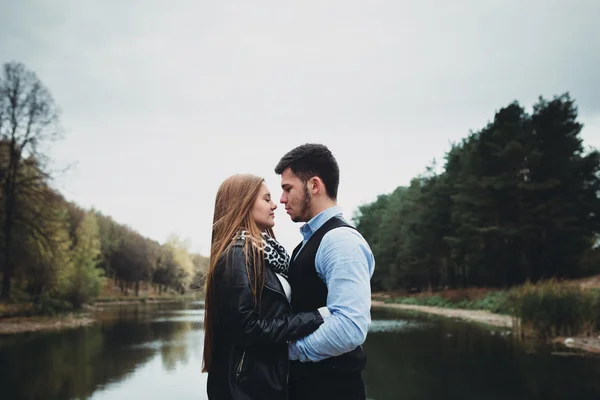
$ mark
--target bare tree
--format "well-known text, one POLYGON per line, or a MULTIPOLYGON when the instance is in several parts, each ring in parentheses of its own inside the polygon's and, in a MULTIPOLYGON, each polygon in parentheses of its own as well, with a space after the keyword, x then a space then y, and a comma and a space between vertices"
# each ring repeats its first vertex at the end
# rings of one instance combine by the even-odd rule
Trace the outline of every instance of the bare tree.
MULTIPOLYGON (((0 169, 0 230, 0 268, 3 273, 3 278, 1 298, 5 299, 9 298, 12 278, 16 264, 13 259, 13 244, 15 223, 24 223, 17 219, 19 205, 18 194, 26 191, 26 187, 39 187, 39 180, 46 180, 48 176, 45 172, 44 155, 39 152, 40 146, 58 137, 58 122, 59 112, 50 93, 34 73, 20 63, 10 62, 3 65, 3 73, 0 77, 0 145, 3 165, 0 169), (28 160, 35 160, 34 164, 39 173, 24 175, 20 173, 22 166, 28 160)), ((34 228, 36 221, 27 221, 34 228)))

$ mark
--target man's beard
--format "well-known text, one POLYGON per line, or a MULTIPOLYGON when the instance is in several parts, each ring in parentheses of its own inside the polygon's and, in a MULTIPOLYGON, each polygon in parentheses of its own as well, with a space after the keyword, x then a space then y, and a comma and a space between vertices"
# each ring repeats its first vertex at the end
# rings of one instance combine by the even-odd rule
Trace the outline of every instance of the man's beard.
POLYGON ((302 201, 300 205, 300 210, 297 216, 293 218, 293 222, 309 222, 310 218, 309 212, 312 204, 312 200, 309 192, 307 187, 305 185, 304 190, 304 195, 302 201))

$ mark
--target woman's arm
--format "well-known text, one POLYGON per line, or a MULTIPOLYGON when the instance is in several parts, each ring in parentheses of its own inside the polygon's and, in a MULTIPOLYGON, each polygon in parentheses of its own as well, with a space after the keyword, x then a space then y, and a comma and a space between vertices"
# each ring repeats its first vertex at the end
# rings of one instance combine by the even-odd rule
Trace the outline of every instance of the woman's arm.
POLYGON ((260 319, 258 311, 255 307, 254 299, 246 270, 246 261, 242 247, 234 246, 229 251, 226 257, 222 256, 217 265, 220 273, 217 297, 220 304, 220 321, 233 335, 236 342, 241 345, 276 344, 299 339, 313 332, 323 323, 323 319, 319 311, 297 313, 272 319, 260 319))

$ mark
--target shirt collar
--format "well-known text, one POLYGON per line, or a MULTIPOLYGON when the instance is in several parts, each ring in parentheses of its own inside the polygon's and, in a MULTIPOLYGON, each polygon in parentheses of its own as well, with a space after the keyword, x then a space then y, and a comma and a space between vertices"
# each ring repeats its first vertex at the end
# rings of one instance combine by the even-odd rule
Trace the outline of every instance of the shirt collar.
POLYGON ((299 229, 305 241, 309 239, 315 231, 317 231, 324 224, 329 220, 334 217, 342 214, 342 208, 339 206, 333 206, 316 215, 299 229))

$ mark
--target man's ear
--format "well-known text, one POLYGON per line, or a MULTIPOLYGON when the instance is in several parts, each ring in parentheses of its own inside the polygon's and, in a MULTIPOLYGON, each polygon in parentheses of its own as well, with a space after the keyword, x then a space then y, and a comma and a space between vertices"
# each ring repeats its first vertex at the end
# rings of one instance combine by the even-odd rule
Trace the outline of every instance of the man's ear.
POLYGON ((311 192, 313 196, 323 191, 324 189, 324 185, 322 181, 319 177, 312 177, 308 182, 308 188, 310 192, 311 192))

